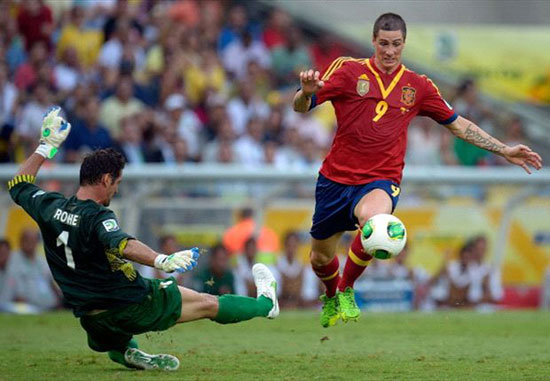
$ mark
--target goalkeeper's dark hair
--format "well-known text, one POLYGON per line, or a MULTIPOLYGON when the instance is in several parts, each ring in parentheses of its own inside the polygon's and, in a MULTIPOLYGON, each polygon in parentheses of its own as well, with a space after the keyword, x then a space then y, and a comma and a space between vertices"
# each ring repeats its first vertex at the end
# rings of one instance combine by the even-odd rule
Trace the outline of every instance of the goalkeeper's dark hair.
POLYGON ((402 17, 394 13, 386 13, 379 16, 376 20, 374 24, 373 31, 373 37, 376 38, 380 30, 390 31, 394 31, 401 30, 403 36, 403 40, 407 39, 406 38, 406 24, 402 17))
POLYGON ((111 148, 97 150, 85 156, 80 168, 80 186, 93 185, 99 184, 104 174, 111 174, 113 182, 120 176, 126 162, 124 156, 119 152, 111 148))

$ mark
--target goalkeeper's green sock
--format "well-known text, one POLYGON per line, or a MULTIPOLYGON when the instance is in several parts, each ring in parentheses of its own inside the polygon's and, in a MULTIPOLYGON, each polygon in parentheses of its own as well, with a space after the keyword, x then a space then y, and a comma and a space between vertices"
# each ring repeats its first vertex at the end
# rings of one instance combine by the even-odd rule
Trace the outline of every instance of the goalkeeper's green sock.
POLYGON ((273 301, 264 296, 261 296, 257 299, 248 297, 233 295, 223 295, 218 298, 219 302, 219 307, 217 316, 212 320, 221 324, 229 324, 249 320, 255 317, 267 317, 268 314, 273 307, 273 301))
MULTIPOLYGON (((129 368, 134 368, 136 367, 129 364, 125 361, 124 354, 124 352, 118 351, 112 350, 114 351, 109 351, 108 354, 109 358, 113 361, 123 365, 129 368)), ((127 344, 127 348, 138 348, 138 344, 136 340, 135 339, 131 339, 127 344)))

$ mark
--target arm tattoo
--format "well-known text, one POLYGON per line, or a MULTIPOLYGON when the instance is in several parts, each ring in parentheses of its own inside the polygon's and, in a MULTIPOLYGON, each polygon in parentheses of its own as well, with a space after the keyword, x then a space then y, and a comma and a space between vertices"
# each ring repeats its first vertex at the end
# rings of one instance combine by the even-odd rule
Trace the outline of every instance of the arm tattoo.
POLYGON ((464 133, 464 140, 465 140, 476 146, 492 152, 500 153, 506 147, 501 144, 492 137, 490 135, 484 136, 480 134, 480 129, 476 126, 474 124, 470 123, 467 127, 464 133))

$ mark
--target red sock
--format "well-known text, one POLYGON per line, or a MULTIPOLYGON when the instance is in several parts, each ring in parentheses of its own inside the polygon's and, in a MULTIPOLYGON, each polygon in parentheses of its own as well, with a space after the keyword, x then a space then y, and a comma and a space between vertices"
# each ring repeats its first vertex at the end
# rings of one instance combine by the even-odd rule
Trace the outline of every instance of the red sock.
POLYGON ((348 287, 353 288, 355 280, 361 275, 373 257, 370 255, 364 252, 360 239, 360 233, 359 231, 353 242, 352 242, 342 277, 338 285, 339 291, 344 291, 348 287))
POLYGON ((319 277, 326 287, 326 295, 329 297, 334 297, 340 280, 339 271, 339 261, 336 255, 331 262, 326 265, 317 267, 312 264, 313 272, 319 277))

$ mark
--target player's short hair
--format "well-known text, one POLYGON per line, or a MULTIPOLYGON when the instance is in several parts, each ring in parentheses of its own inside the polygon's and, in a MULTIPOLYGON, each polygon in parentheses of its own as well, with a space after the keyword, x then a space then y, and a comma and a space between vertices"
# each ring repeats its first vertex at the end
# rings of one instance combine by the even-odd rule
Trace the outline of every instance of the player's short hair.
POLYGON ((109 174, 112 176, 113 181, 119 177, 125 165, 125 159, 123 155, 117 151, 111 148, 107 148, 94 151, 86 156, 83 161, 80 168, 80 185, 82 186, 99 184, 104 174, 109 174))
POLYGON ((394 31, 401 30, 403 36, 403 40, 407 39, 406 38, 406 24, 402 17, 397 14, 393 13, 386 13, 379 16, 376 20, 373 27, 373 37, 376 38, 380 30, 390 31, 394 31))

